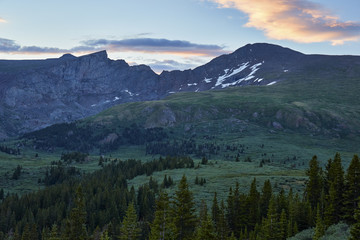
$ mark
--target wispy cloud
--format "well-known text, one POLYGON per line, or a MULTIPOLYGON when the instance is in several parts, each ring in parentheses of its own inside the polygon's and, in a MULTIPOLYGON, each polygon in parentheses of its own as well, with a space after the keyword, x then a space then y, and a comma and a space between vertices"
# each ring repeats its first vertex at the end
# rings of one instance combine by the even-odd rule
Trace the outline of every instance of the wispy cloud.
POLYGON ((193 55, 216 56, 225 53, 223 47, 216 45, 196 44, 188 41, 178 40, 159 39, 151 38, 133 38, 131 39, 113 40, 101 39, 89 40, 82 42, 84 46, 87 46, 97 48, 105 48, 111 51, 130 51, 134 52, 155 53, 171 54, 180 55, 193 55))
POLYGON ((0 52, 13 53, 26 53, 33 54, 56 53, 64 53, 68 52, 77 53, 91 52, 105 49, 111 52, 136 52, 149 53, 168 54, 192 56, 217 56, 221 54, 228 53, 223 47, 217 45, 197 44, 188 41, 148 38, 137 38, 117 40, 101 39, 95 39, 83 41, 78 46, 68 49, 63 49, 51 47, 29 46, 20 46, 13 40, 0 38, 0 52))
POLYGON ((3 18, 0 17, 0 23, 6 23, 7 21, 3 18))
POLYGON ((173 60, 164 60, 160 61, 154 60, 153 61, 147 64, 148 65, 157 73, 161 73, 164 70, 168 71, 175 70, 181 70, 190 69, 198 66, 197 64, 193 63, 188 63, 180 62, 173 60))
POLYGON ((347 41, 356 41, 360 39, 360 22, 342 21, 335 15, 328 10, 323 6, 307 0, 220 0, 209 0, 218 3, 221 8, 235 8, 249 15, 248 22, 244 25, 247 27, 253 27, 264 31, 267 37, 279 40, 289 40, 306 43, 319 42, 331 42, 333 45, 342 44, 347 41))

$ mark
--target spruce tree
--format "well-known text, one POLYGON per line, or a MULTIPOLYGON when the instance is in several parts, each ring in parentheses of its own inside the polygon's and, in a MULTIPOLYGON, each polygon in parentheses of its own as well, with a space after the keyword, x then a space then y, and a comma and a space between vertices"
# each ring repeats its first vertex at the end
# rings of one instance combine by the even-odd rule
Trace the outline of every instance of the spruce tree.
POLYGON ((127 210, 120 229, 120 240, 134 240, 138 239, 141 235, 141 230, 138 225, 137 218, 137 216, 134 205, 133 203, 130 203, 127 210))
POLYGON ((174 208, 175 223, 177 230, 177 239, 182 240, 192 239, 193 234, 195 230, 196 220, 195 210, 194 205, 192 192, 189 189, 188 183, 185 175, 184 174, 178 185, 178 189, 175 193, 175 200, 174 204, 175 210, 174 208))
POLYGON ((77 188, 74 201, 75 205, 73 209, 72 209, 70 213, 70 217, 67 221, 67 231, 66 229, 67 234, 66 238, 70 240, 86 240, 87 238, 86 221, 86 216, 85 203, 84 196, 83 194, 81 185, 77 188))
POLYGON ((313 239, 316 240, 320 239, 324 234, 325 232, 325 228, 321 214, 320 205, 319 203, 317 206, 316 224, 315 231, 313 239))
POLYGON ((195 234, 195 239, 198 240, 205 240, 203 239, 210 240, 217 240, 217 238, 214 226, 212 221, 210 217, 206 214, 205 213, 203 220, 202 218, 200 224, 198 227, 195 234))
POLYGON ((224 202, 222 199, 220 206, 218 218, 218 223, 217 221, 216 227, 217 239, 221 240, 225 240, 227 238, 228 234, 228 228, 225 216, 225 207, 224 202))
POLYGON ((327 170, 326 175, 326 186, 327 191, 325 209, 325 222, 327 226, 337 223, 341 220, 343 207, 343 201, 344 179, 344 173, 341 161, 340 153, 336 153, 333 161, 329 160, 328 164, 326 167, 327 170))
POLYGON ((352 227, 350 231, 351 236, 350 236, 349 240, 359 240, 360 238, 360 197, 358 200, 358 207, 355 211, 355 213, 354 218, 356 222, 352 225, 352 227))
POLYGON ((306 199, 309 201, 313 209, 315 209, 320 199, 321 191, 322 187, 322 171, 320 167, 319 168, 319 163, 317 159, 317 156, 313 156, 312 160, 309 163, 309 168, 306 172, 306 174, 309 178, 306 185, 305 190, 306 199))
POLYGON ((212 204, 211 213, 212 220, 214 223, 216 229, 217 229, 217 225, 219 220, 219 211, 220 211, 217 199, 217 194, 215 191, 213 200, 212 204))
POLYGON ((172 240, 176 239, 176 229, 174 221, 174 217, 171 215, 172 211, 170 207, 169 198, 166 192, 160 192, 159 198, 158 199, 156 203, 155 219, 154 220, 150 227, 151 227, 150 240, 172 240))
POLYGON ((248 226, 250 231, 254 229, 255 226, 258 222, 260 218, 260 213, 259 208, 260 208, 259 204, 259 200, 260 194, 257 190, 256 185, 256 180, 255 177, 251 184, 250 191, 247 199, 249 208, 248 211, 249 212, 248 217, 248 222, 247 226, 248 226))
POLYGON ((354 216, 355 210, 357 207, 357 200, 360 196, 360 163, 359 159, 357 155, 354 155, 350 164, 347 170, 347 172, 345 178, 345 188, 343 197, 344 199, 343 218, 347 223, 352 224, 355 222, 354 216))
POLYGON ((271 180, 266 180, 264 183, 261 194, 260 199, 260 216, 262 217, 266 217, 269 204, 272 194, 272 187, 270 181, 271 180))
POLYGON ((287 237, 287 218, 285 209, 282 209, 279 221, 279 225, 280 229, 279 230, 279 236, 281 240, 285 240, 287 237))

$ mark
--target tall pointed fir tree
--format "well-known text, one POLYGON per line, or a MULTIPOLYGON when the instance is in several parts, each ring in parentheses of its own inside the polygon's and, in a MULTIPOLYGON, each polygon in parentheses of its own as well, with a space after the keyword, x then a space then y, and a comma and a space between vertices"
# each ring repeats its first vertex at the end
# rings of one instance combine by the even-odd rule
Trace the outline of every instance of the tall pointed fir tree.
POLYGON ((270 200, 266 219, 263 219, 261 228, 262 228, 258 236, 259 239, 273 240, 277 240, 282 239, 281 236, 281 229, 280 225, 279 218, 276 208, 277 208, 275 199, 273 196, 270 200))
POLYGON ((120 240, 134 240, 138 239, 141 235, 141 230, 138 225, 137 216, 133 202, 131 202, 128 206, 125 217, 124 216, 120 230, 120 240))
POLYGON ((347 172, 345 178, 345 188, 343 197, 344 199, 343 218, 347 223, 352 224, 355 222, 354 216, 355 210, 357 207, 357 201, 360 196, 360 163, 359 159, 357 155, 354 155, 350 164, 347 170, 347 172))
POLYGON ((325 228, 322 217, 321 212, 320 203, 319 205, 318 203, 317 208, 316 223, 314 236, 313 239, 316 240, 320 239, 324 234, 325 232, 325 228))
POLYGON ((215 229, 217 229, 217 227, 219 220, 219 214, 220 210, 217 199, 217 194, 215 191, 213 201, 212 203, 211 214, 212 219, 214 223, 215 229))
POLYGON ((360 238, 360 197, 358 200, 358 207, 355 211, 355 215, 354 216, 355 222, 352 226, 350 232, 351 236, 350 236, 349 240, 359 240, 360 238))
POLYGON ((178 188, 175 193, 174 209, 175 223, 177 230, 177 240, 183 240, 192 239, 194 231, 195 231, 196 219, 194 204, 192 192, 189 189, 189 188, 185 174, 179 182, 178 188))
POLYGON ((70 217, 67 221, 66 239, 69 240, 86 240, 87 238, 86 221, 86 216, 85 201, 84 196, 81 185, 77 188, 74 201, 75 205, 73 209, 72 209, 70 213, 70 217))
POLYGON ((267 216, 267 212, 270 200, 272 196, 272 187, 270 181, 271 180, 266 180, 264 183, 261 194, 260 199, 260 217, 262 218, 267 216))
POLYGON ((247 226, 249 231, 252 231, 255 227, 256 223, 258 223, 260 218, 260 210, 259 200, 260 194, 257 190, 256 183, 256 179, 255 177, 251 184, 250 190, 247 199, 249 208, 248 211, 248 221, 247 226))
POLYGON ((342 166, 340 154, 336 153, 333 161, 329 160, 328 164, 326 167, 327 172, 326 173, 326 190, 328 190, 326 195, 325 218, 328 224, 333 224, 337 223, 341 220, 343 207, 343 201, 344 179, 344 171, 342 166), (327 211, 329 207, 331 211, 327 211), (331 216, 328 214, 331 213, 331 216), (330 220, 332 221, 327 221, 330 220))
POLYGON ((320 199, 321 194, 321 190, 323 187, 322 174, 322 170, 319 166, 319 163, 317 159, 317 156, 313 156, 312 160, 309 163, 309 168, 306 172, 306 174, 309 178, 305 188, 305 194, 306 198, 310 203, 313 209, 315 209, 320 199))
POLYGON ((213 223, 211 219, 208 215, 205 215, 196 231, 195 238, 197 240, 205 240, 203 239, 210 240, 216 240, 218 239, 216 235, 215 229, 213 223))
POLYGON ((228 228, 226 219, 225 214, 225 205, 223 199, 220 204, 219 214, 218 221, 216 227, 217 239, 220 240, 224 240, 227 238, 229 230, 228 228))
POLYGON ((176 227, 174 221, 174 217, 171 215, 172 211, 170 204, 168 195, 166 192, 162 191, 159 195, 156 205, 155 217, 153 222, 150 227, 151 227, 150 240, 175 240, 176 238, 176 227))

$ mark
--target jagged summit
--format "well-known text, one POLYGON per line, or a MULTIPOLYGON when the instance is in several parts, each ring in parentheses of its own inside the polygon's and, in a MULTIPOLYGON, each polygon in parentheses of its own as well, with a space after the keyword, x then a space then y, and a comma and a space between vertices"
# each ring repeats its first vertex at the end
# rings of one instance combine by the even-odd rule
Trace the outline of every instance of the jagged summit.
POLYGON ((277 45, 262 43, 246 45, 232 53, 220 56, 207 63, 192 70, 178 71, 165 71, 159 75, 153 72, 150 67, 144 65, 130 66, 123 60, 110 60, 105 50, 78 57, 67 53, 58 59, 17 61, 0 60, 0 119, 7 119, 0 122, 0 138, 19 134, 42 128, 55 123, 68 122, 93 115, 114 105, 127 102, 155 100, 160 99, 177 92, 194 92, 238 86, 253 85, 277 85, 289 80, 305 81, 310 78, 324 79, 335 77, 343 82, 347 79, 360 76, 360 57, 351 56, 339 56, 307 55, 277 45))
POLYGON ((59 58, 62 59, 75 59, 78 58, 73 55, 69 53, 67 53, 63 55, 59 58))

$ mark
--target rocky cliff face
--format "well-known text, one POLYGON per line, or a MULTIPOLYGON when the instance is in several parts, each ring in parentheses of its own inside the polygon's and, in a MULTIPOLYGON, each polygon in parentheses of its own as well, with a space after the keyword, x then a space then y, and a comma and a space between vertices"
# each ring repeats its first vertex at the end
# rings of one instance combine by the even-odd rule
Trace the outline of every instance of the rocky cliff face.
POLYGON ((288 79, 290 75, 298 75, 304 79, 308 76, 326 77, 336 75, 343 78, 359 76, 360 57, 307 55, 274 45, 266 44, 252 44, 239 49, 231 54, 221 56, 204 65, 193 70, 164 72, 158 76, 146 65, 130 66, 123 60, 110 60, 107 56, 107 52, 103 51, 81 57, 77 57, 67 54, 58 59, 13 61, 0 61, 0 139, 42 128, 56 123, 74 121, 97 113, 114 105, 127 102, 153 100, 160 99, 170 94, 177 92, 189 91, 193 92, 244 85, 272 85, 288 79))
POLYGON ((0 112, 2 136, 9 136, 41 128, 56 123, 73 121, 99 112, 113 105, 125 102, 159 99, 159 95, 156 92, 159 78, 148 66, 138 66, 130 67, 124 60, 114 61, 107 58, 107 53, 104 51, 77 58, 70 55, 65 55, 59 59, 47 60, 38 63, 30 67, 31 62, 13 63, 18 65, 17 69, 4 70, 0 74, 1 84, 0 99, 1 103, 0 112))

